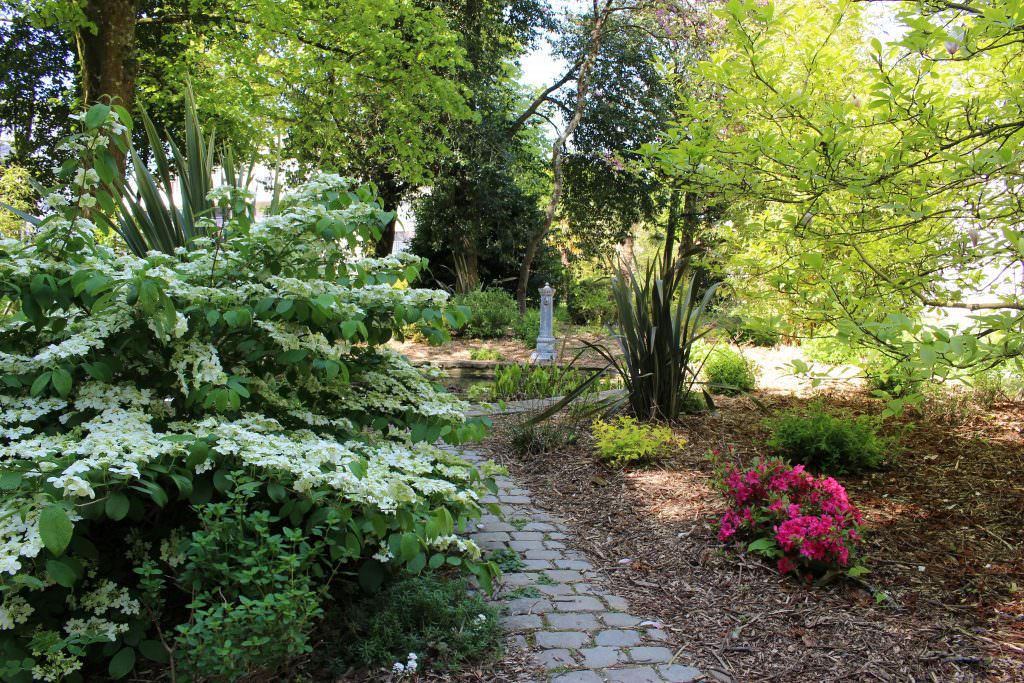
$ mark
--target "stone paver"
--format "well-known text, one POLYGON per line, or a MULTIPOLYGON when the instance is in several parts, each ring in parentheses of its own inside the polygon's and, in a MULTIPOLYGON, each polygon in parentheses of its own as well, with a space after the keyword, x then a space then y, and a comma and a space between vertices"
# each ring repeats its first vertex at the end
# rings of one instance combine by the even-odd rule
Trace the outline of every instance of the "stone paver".
MULTIPOLYGON (((669 633, 629 611, 628 600, 600 589, 602 578, 588 557, 565 547, 570 536, 562 520, 533 506, 531 493, 508 477, 497 477, 498 494, 486 500, 498 503, 503 517, 486 514, 468 534, 486 554, 501 550, 516 552, 522 569, 503 575, 496 598, 502 609, 502 623, 514 644, 532 648, 537 661, 547 672, 546 683, 688 683, 702 678, 702 673, 672 652, 669 633)), ((461 453, 469 460, 477 462, 485 459, 473 451, 461 453)))

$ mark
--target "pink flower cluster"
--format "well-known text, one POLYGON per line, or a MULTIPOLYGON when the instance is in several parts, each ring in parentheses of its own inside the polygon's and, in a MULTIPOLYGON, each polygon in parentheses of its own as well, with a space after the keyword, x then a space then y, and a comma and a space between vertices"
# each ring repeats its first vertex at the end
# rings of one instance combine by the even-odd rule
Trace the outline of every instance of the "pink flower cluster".
POLYGON ((812 569, 827 566, 849 566, 852 555, 861 541, 860 526, 863 520, 860 511, 849 502, 845 489, 832 477, 816 477, 806 472, 802 465, 792 466, 779 459, 757 461, 752 468, 743 470, 729 463, 720 472, 720 487, 728 500, 729 508, 720 522, 719 538, 724 541, 737 536, 748 538, 772 538, 778 546, 778 568, 781 573, 795 572, 802 568, 812 569))

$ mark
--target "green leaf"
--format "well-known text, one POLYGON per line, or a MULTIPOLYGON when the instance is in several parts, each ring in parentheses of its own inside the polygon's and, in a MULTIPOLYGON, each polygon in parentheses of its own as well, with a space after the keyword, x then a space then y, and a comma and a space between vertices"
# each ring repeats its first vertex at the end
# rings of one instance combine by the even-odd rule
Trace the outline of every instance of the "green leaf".
POLYGON ((31 397, 39 396, 45 390, 51 379, 52 373, 53 372, 47 371, 38 376, 31 386, 30 391, 31 397))
POLYGON ((426 555, 422 552, 418 552, 407 564, 407 569, 410 573, 417 574, 423 570, 426 565, 426 555))
POLYGON ((88 110, 84 119, 85 126, 89 129, 96 129, 105 121, 111 110, 110 106, 101 103, 97 103, 88 110))
POLYGON ((863 565, 857 565, 850 567, 847 571, 847 575, 851 577, 856 578, 870 573, 870 569, 863 565))
POLYGON ((747 548, 749 552, 769 553, 779 550, 775 540, 771 538, 759 538, 749 544, 747 548))
POLYGON ((375 593, 381 586, 385 577, 385 568, 380 562, 371 559, 363 563, 358 572, 358 578, 360 586, 364 591, 371 593, 375 593))
POLYGON ((0 490, 13 490, 19 487, 23 479, 21 473, 12 471, 6 471, 0 474, 0 490))
POLYGON ((115 521, 120 521, 126 517, 130 508, 130 500, 124 493, 118 492, 109 494, 105 502, 105 510, 107 517, 115 521))
POLYGON ((400 543, 400 561, 409 561, 419 552, 420 548, 419 538, 415 534, 410 532, 402 535, 400 543))
POLYGON ((278 482, 272 481, 267 484, 267 493, 271 500, 277 503, 283 502, 287 497, 287 492, 284 486, 278 482))
POLYGON ((169 654, 164 646, 160 641, 154 640, 142 640, 138 647, 140 653, 145 657, 150 660, 158 663, 165 664, 169 662, 169 654))
POLYGON ((111 382, 113 378, 113 372, 109 365, 102 361, 97 361, 90 363, 84 363, 82 366, 90 376, 99 381, 107 383, 111 382))
POLYGON ((120 679, 125 677, 134 669, 136 659, 135 650, 130 647, 125 647, 112 657, 108 666, 108 671, 111 677, 115 679, 120 679))
POLYGON ((70 543, 73 532, 73 525, 64 508, 56 504, 52 504, 41 512, 38 522, 40 537, 45 547, 56 556, 60 556, 70 543))
POLYGON ((78 580, 78 572, 71 566, 65 562, 60 560, 47 560, 46 565, 46 570, 49 577, 59 585, 68 588, 72 588, 78 580))
POLYGON ((70 393, 72 386, 72 378, 69 372, 60 367, 52 371, 51 380, 54 387, 61 397, 67 397, 70 393))
POLYGON ((429 560, 428 566, 432 569, 436 569, 443 565, 445 561, 445 556, 439 553, 431 556, 429 560))

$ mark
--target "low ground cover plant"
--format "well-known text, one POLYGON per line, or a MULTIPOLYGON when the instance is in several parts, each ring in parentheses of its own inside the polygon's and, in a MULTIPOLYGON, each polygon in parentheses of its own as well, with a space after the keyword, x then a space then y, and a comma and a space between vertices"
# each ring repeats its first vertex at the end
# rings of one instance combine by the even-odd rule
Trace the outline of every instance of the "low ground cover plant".
POLYGON ((505 359, 504 355, 499 351, 487 348, 478 348, 471 350, 469 355, 471 360, 478 361, 500 361, 505 359))
POLYGON ((703 365, 703 374, 710 392, 731 395, 752 391, 756 386, 756 364, 741 353, 729 347, 720 346, 713 349, 708 355, 703 365))
POLYGON ((747 550, 775 560, 778 571, 783 574, 794 573, 806 579, 823 576, 826 572, 846 571, 855 576, 864 570, 858 566, 858 551, 863 541, 861 529, 862 514, 849 500, 844 487, 831 477, 814 477, 801 465, 792 466, 779 458, 759 460, 745 468, 732 463, 719 464, 714 482, 724 496, 728 507, 719 524, 719 538, 723 541, 735 539, 747 542, 747 550))
POLYGON ((511 295, 500 289, 487 289, 452 296, 453 305, 465 307, 468 312, 468 320, 464 325, 451 329, 454 336, 482 339, 493 339, 505 336, 514 322, 519 319, 518 309, 511 295))
POLYGON ((767 443, 774 451, 791 463, 804 465, 815 471, 836 474, 854 474, 880 467, 898 451, 897 439, 881 435, 882 417, 867 415, 854 416, 847 411, 829 411, 822 402, 816 402, 806 408, 786 411, 764 422, 770 433, 767 443))
MULTIPOLYGON (((454 444, 483 435, 484 424, 464 418, 465 403, 444 392, 435 377, 381 346, 405 323, 458 325, 458 312, 445 311, 445 293, 410 287, 425 264, 410 254, 358 259, 354 250, 378 237, 390 218, 371 191, 339 176, 319 175, 285 198, 282 212, 253 222, 247 209, 169 253, 130 254, 99 244, 91 217, 116 200, 101 184, 113 166, 105 139, 128 148, 127 113, 99 105, 86 114, 69 148, 79 156, 61 169, 68 188, 47 198, 55 213, 40 224, 34 242, 0 240, 0 438, 0 677, 8 681, 72 681, 157 677, 170 667, 180 680, 271 679, 309 648, 309 632, 342 583, 374 592, 395 576, 446 566, 473 572, 486 587, 496 570, 472 543, 453 535, 481 513, 480 497, 495 488, 488 474, 433 444, 440 438, 454 444)), ((229 190, 223 201, 248 201, 229 190)))
POLYGON ((599 419, 594 421, 592 428, 597 454, 602 461, 613 466, 647 465, 666 457, 675 449, 685 444, 685 440, 675 436, 669 427, 652 423, 639 423, 635 418, 628 416, 620 416, 610 422, 599 419))
MULTIPOLYGON (((548 398, 567 395, 590 377, 593 373, 570 366, 522 364, 498 366, 495 370, 495 380, 492 388, 492 398, 506 400, 521 400, 548 398)), ((609 383, 600 379, 588 385, 584 393, 589 394, 609 387, 609 383)))
POLYGON ((481 594, 468 592, 467 582, 456 574, 435 572, 396 581, 379 594, 365 598, 335 615, 343 625, 343 632, 336 642, 341 651, 337 664, 339 673, 349 666, 391 670, 398 674, 411 674, 424 670, 460 670, 466 663, 497 656, 502 651, 503 633, 496 609, 481 594))

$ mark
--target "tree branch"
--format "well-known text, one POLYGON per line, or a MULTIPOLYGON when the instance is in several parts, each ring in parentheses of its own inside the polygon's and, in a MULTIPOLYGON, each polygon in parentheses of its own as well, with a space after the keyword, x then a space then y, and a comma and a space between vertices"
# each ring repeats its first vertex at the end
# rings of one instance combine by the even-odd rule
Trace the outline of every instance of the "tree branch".
POLYGON ((573 77, 584 61, 583 57, 572 64, 564 75, 557 81, 546 89, 535 98, 524 112, 513 122, 509 128, 509 135, 515 135, 536 112, 541 105, 548 99, 550 95, 565 85, 573 77))

